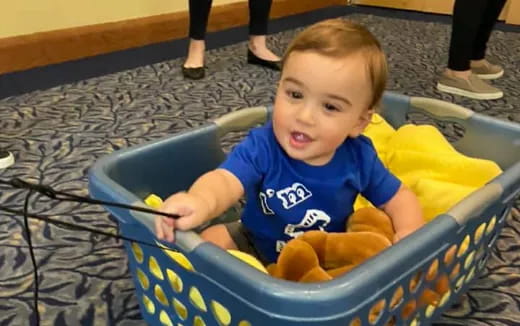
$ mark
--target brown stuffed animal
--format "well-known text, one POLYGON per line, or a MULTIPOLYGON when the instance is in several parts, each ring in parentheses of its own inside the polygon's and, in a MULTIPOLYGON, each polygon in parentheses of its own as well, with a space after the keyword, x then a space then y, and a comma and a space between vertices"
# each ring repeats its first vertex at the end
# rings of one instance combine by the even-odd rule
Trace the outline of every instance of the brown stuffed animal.
POLYGON ((347 232, 329 233, 322 231, 308 231, 301 236, 288 242, 281 252, 276 264, 272 264, 267 267, 269 274, 275 277, 287 280, 301 282, 313 282, 326 281, 339 276, 349 271, 364 261, 391 246, 394 233, 390 218, 383 212, 375 208, 367 207, 356 211, 348 220, 346 227, 347 232))
MULTIPOLYGON (((348 272, 363 262, 379 253, 392 245, 395 234, 391 220, 383 211, 372 207, 366 207, 356 211, 349 217, 346 227, 347 232, 335 233, 329 233, 321 231, 308 231, 299 237, 288 242, 280 253, 276 264, 272 264, 267 267, 269 274, 274 277, 286 280, 306 283, 311 282, 321 282, 331 280, 348 272)), ((407 319, 418 308, 428 305, 434 305, 438 304, 442 295, 449 290, 448 277, 444 275, 438 275, 437 266, 432 266, 427 272, 426 279, 431 280, 436 279, 435 290, 425 288, 422 293, 418 302, 412 300, 404 304, 402 311, 402 316, 407 319)), ((392 307, 401 300, 403 293, 399 291, 390 303, 392 307)), ((375 321, 380 312, 373 308, 371 319, 375 321)), ((409 286, 413 289, 417 284, 415 278, 409 286)))

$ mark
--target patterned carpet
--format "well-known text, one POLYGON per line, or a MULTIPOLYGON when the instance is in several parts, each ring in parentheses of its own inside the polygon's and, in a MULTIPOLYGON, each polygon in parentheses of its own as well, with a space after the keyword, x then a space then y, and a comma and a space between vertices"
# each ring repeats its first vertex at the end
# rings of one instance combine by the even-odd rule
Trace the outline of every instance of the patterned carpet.
MULTIPOLYGON (((16 155, 17 162, 14 167, 0 172, 0 178, 22 177, 48 184, 58 189, 86 195, 86 173, 97 159, 116 150, 197 126, 224 113, 244 107, 270 103, 273 99, 278 73, 245 64, 245 42, 207 52, 207 78, 197 82, 184 82, 179 68, 182 58, 0 100, 0 146, 5 146, 16 155)), ((40 275, 40 307, 43 325, 143 325, 134 292, 134 286, 127 269, 127 259, 121 242, 110 238, 72 230, 31 220, 31 227, 40 275)), ((420 95, 452 101, 481 113, 520 123, 520 38, 518 33, 495 31, 490 42, 490 54, 505 66, 506 75, 494 83, 506 93, 504 99, 479 102, 439 93, 434 88, 437 75, 445 64, 450 25, 363 14, 354 14, 348 16, 365 24, 378 36, 388 53, 391 71, 389 89, 409 95, 420 95)), ((482 277, 475 281, 470 291, 462 297, 460 304, 451 310, 439 321, 439 325, 520 325, 520 272, 518 256, 520 237, 520 217, 513 217, 508 221, 482 277)), ((28 325, 32 312, 33 286, 32 267, 24 234, 22 218, 0 212, 0 325, 28 325)), ((51 202, 43 199, 31 202, 30 211, 106 231, 116 231, 116 224, 101 207, 51 202)), ((21 210, 24 192, 0 188, 0 204, 21 210)), ((272 46, 280 54, 297 30, 274 34, 270 40, 272 46)))

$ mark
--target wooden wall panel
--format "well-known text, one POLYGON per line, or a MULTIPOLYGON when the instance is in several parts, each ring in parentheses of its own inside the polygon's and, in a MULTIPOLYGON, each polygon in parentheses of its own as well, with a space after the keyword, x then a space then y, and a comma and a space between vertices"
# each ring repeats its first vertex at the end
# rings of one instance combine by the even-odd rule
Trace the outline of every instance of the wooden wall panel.
MULTIPOLYGON (((107 23, 25 35, 0 39, 0 74, 28 69, 113 52, 186 37, 188 32, 189 13, 185 11, 111 23, 107 23)), ((240 2, 216 6, 212 10, 208 25, 208 31, 218 31, 247 24, 249 19, 248 2, 240 2)), ((278 18, 310 11, 335 5, 346 5, 346 1, 338 0, 274 0, 271 11, 271 18, 278 18)))

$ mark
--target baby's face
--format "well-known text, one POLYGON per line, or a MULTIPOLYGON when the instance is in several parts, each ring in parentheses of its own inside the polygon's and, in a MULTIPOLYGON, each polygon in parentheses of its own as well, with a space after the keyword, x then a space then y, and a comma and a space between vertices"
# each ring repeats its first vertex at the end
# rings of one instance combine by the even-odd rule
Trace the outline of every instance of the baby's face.
POLYGON ((323 165, 329 162, 337 149, 345 140, 348 136, 355 137, 361 133, 369 122, 372 111, 368 106, 371 101, 371 87, 364 59, 360 54, 353 54, 344 58, 334 58, 322 55, 312 51, 292 52, 285 64, 278 88, 274 106, 273 119, 273 128, 277 140, 288 155, 294 159, 301 160, 311 165, 323 165))

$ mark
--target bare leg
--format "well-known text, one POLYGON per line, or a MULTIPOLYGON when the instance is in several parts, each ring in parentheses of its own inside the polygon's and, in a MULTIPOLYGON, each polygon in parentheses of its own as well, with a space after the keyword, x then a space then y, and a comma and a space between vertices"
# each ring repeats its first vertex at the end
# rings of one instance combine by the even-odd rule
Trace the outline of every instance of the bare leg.
POLYGON ((225 250, 233 249, 231 250, 238 250, 237 246, 231 237, 226 227, 226 226, 219 224, 210 227, 204 230, 200 235, 203 240, 210 242, 225 250))
POLYGON ((266 47, 266 36, 268 33, 268 27, 269 15, 272 3, 272 0, 249 0, 249 15, 250 19, 249 24, 249 48, 253 53, 255 55, 261 59, 272 61, 278 61, 281 59, 266 47))
POLYGON ((272 61, 279 61, 280 57, 274 54, 271 50, 267 48, 266 41, 266 35, 250 35, 249 43, 249 47, 252 52, 257 56, 262 59, 272 61))
POLYGON ((190 39, 190 42, 187 57, 183 67, 192 68, 202 67, 204 64, 205 40, 200 40, 190 39))
POLYGON ((212 0, 189 0, 189 9, 190 19, 189 32, 190 42, 187 57, 183 67, 194 68, 202 67, 204 64, 205 38, 209 15, 211 10, 212 0))

